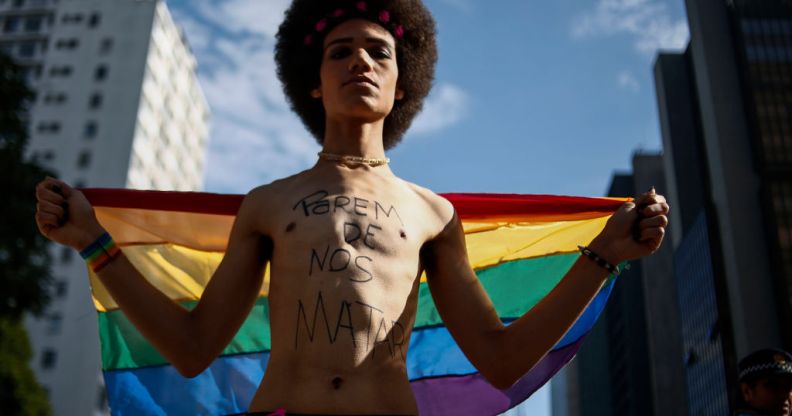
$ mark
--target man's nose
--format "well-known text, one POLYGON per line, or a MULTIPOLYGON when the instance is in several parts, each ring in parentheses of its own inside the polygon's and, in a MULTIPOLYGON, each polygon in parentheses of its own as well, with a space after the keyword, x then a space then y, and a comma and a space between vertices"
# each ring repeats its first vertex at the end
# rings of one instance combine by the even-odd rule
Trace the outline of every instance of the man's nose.
POLYGON ((373 63, 372 59, 369 55, 365 49, 361 48, 353 51, 352 57, 350 61, 349 68, 350 72, 355 73, 364 73, 370 71, 373 67, 373 63))

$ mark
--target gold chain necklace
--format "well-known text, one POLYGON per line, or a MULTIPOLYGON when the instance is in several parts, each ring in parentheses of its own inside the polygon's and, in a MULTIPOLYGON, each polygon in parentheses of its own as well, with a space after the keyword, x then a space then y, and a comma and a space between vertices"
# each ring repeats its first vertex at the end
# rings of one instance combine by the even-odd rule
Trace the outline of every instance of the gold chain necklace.
POLYGON ((341 155, 324 152, 319 152, 318 155, 320 159, 339 162, 346 164, 352 163, 353 164, 365 164, 374 167, 384 165, 390 162, 390 158, 368 158, 359 156, 341 155))

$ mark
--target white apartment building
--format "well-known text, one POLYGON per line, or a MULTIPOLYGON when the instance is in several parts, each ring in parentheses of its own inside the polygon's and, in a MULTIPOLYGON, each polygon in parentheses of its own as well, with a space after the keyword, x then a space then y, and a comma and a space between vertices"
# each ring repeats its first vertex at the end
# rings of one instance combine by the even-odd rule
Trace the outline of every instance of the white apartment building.
MULTIPOLYGON (((201 190, 208 136, 209 108, 197 80, 195 59, 180 29, 176 27, 163 0, 0 0, 0 49, 26 68, 28 79, 38 95, 29 113, 30 141, 28 153, 56 172, 60 178, 79 187, 102 187, 191 191, 201 190)), ((48 393, 56 415, 86 415, 107 413, 101 368, 96 315, 90 296, 84 262, 70 249, 53 247, 55 289, 49 311, 39 319, 30 318, 26 321, 34 352, 33 368, 48 393)))

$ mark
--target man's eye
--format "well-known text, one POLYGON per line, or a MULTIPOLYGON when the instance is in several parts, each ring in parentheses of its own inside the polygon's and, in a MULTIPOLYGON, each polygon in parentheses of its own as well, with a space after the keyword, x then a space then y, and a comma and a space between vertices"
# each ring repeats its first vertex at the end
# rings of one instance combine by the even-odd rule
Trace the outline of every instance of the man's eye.
POLYGON ((339 48, 332 50, 329 56, 332 59, 340 59, 345 57, 349 55, 350 53, 350 49, 348 48, 339 48))
POLYGON ((370 53, 372 57, 379 59, 386 59, 391 57, 390 51, 386 49, 382 48, 378 48, 373 50, 368 53, 370 53))

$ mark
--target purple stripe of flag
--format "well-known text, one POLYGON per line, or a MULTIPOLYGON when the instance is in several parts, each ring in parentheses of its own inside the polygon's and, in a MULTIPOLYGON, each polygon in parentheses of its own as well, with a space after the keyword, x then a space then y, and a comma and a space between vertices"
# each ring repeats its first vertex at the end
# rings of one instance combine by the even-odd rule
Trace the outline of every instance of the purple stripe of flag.
POLYGON ((412 382, 411 385, 422 416, 462 415, 494 415, 507 410, 521 403, 553 376, 557 370, 567 363, 579 349, 583 341, 582 337, 574 343, 549 353, 531 370, 509 389, 502 391, 492 386, 479 373, 463 376, 430 378, 412 382))

